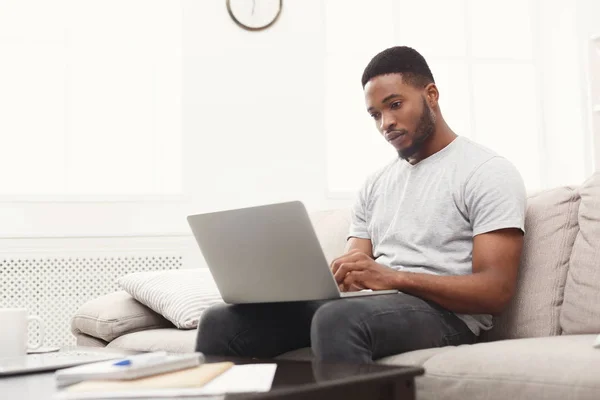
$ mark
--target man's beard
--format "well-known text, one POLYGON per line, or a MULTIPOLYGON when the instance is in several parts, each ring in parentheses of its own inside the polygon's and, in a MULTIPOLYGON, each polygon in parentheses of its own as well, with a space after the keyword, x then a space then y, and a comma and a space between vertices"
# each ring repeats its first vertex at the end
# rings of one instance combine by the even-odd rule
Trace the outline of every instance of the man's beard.
POLYGON ((427 103, 426 99, 423 96, 423 111, 415 129, 415 133, 413 137, 413 144, 404 150, 398 150, 399 157, 405 160, 417 153, 423 146, 426 140, 432 136, 435 131, 435 115, 427 103))

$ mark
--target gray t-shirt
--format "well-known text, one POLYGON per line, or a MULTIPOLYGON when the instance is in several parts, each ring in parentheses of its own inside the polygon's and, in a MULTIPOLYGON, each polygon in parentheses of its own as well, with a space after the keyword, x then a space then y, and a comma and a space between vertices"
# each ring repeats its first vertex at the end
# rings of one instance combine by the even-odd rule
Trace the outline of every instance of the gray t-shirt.
MULTIPOLYGON (((442 150, 413 165, 399 158, 369 177, 360 191, 352 212, 352 220, 349 237, 371 239, 376 262, 397 270, 442 275, 466 275, 472 273, 473 236, 504 228, 518 228, 524 231, 524 220, 526 204, 526 193, 523 181, 518 171, 509 161, 490 150, 466 138, 459 136, 442 150)), ((487 314, 473 315, 457 314, 475 334, 492 327, 492 316, 487 314)))

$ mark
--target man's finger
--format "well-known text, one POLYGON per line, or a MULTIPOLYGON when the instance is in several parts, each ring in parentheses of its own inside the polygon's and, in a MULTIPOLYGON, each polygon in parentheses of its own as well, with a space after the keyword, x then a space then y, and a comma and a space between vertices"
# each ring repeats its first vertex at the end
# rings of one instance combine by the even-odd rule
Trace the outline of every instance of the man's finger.
POLYGON ((365 289, 365 287, 361 282, 363 277, 365 273, 364 271, 350 271, 346 276, 343 281, 343 285, 348 288, 348 291, 359 291, 365 289))
POLYGON ((332 273, 336 274, 335 273, 341 264, 342 263, 350 260, 346 260, 356 251, 354 251, 343 254, 332 261, 331 266, 332 273))
POLYGON ((345 277, 348 272, 352 269, 352 264, 354 263, 348 262, 341 263, 334 275, 334 278, 338 284, 343 283, 345 277))
POLYGON ((343 262, 340 266, 334 275, 334 277, 337 283, 341 283, 344 279, 346 275, 351 271, 361 270, 365 269, 366 264, 358 262, 343 262))
POLYGON ((331 264, 331 270, 334 275, 336 274, 342 264, 348 262, 353 262, 365 259, 370 257, 364 253, 359 250, 355 249, 354 250, 339 257, 335 259, 331 264))

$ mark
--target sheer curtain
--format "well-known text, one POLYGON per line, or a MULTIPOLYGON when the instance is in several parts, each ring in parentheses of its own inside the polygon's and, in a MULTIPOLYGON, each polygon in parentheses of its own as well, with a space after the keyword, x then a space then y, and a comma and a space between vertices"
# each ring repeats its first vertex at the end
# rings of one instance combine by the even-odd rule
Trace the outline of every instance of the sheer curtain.
POLYGON ((405 45, 413 47, 423 54, 429 64, 440 91, 440 104, 443 115, 455 132, 489 147, 511 160, 520 171, 530 191, 565 184, 578 184, 584 179, 591 163, 583 118, 584 106, 581 95, 584 85, 576 24, 575 2, 554 1, 514 0, 499 2, 491 0, 377 0, 351 2, 335 0, 326 2, 327 57, 326 88, 326 110, 328 188, 331 196, 347 196, 353 194, 368 174, 396 157, 395 152, 380 136, 365 110, 360 77, 370 58, 383 49, 395 45, 405 45))
POLYGON ((0 134, 3 150, 0 164, 0 199, 54 196, 67 201, 74 196, 179 194, 182 190, 182 160, 181 139, 182 19, 180 1, 168 0, 1 0, 0 5, 0 134))

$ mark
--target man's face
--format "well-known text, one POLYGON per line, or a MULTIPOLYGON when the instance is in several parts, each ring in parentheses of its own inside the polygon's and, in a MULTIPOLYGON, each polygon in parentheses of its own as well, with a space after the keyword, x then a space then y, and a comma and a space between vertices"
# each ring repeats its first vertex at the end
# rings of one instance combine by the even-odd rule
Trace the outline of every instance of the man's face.
POLYGON ((435 131, 435 115, 426 100, 424 90, 403 82, 402 75, 394 73, 375 77, 366 83, 364 90, 367 110, 376 123, 377 128, 388 142, 392 144, 401 158, 407 159, 419 151, 428 138, 432 136, 435 131))

